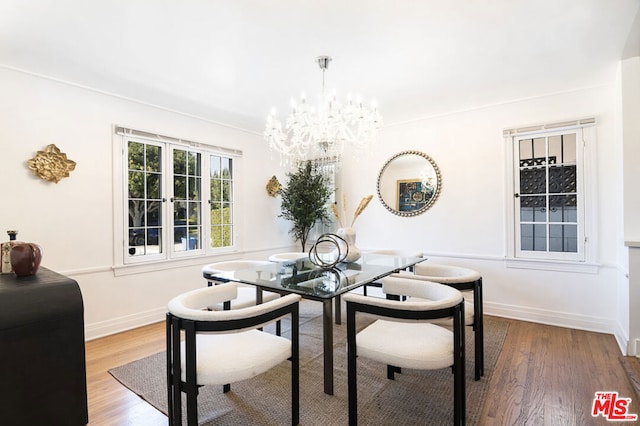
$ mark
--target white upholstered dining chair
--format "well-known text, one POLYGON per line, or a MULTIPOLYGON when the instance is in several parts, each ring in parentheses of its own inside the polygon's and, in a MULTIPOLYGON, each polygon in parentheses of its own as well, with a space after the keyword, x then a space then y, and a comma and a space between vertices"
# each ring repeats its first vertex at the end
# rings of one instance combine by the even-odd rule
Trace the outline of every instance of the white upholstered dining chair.
POLYGON ((280 253, 274 254, 269 256, 269 261, 274 262, 285 262, 294 261, 300 259, 304 259, 308 257, 308 254, 304 252, 286 252, 284 253, 280 253))
MULTIPOLYGON (((220 310, 239 309, 274 300, 281 296, 273 292, 263 291, 256 286, 245 284, 238 284, 237 297, 234 299, 212 307, 213 310, 220 310)), ((236 270, 246 268, 259 268, 266 265, 271 265, 272 263, 267 261, 245 260, 234 260, 232 261, 225 261, 213 263, 206 265, 202 268, 202 272, 206 275, 209 286, 216 285, 225 282, 223 278, 225 273, 230 273, 236 270), (221 276, 220 281, 210 277, 213 273, 221 276)), ((281 321, 276 321, 276 334, 281 335, 281 321)), ((261 273, 257 270, 256 274, 261 273)))
MULTIPOLYGON (((237 309, 255 305, 260 299, 264 302, 273 300, 279 297, 277 293, 265 291, 261 291, 258 287, 246 284, 240 284, 238 288, 238 297, 230 302, 226 308, 221 305, 212 307, 214 310, 231 309, 237 309)), ((259 267, 265 265, 271 265, 270 261, 242 260, 234 260, 232 261, 225 261, 213 263, 206 265, 202 268, 202 272, 208 275, 217 274, 223 277, 225 272, 229 272, 249 267, 259 267)), ((218 281, 213 278, 208 278, 208 286, 225 282, 224 279, 218 281)))
POLYGON ((189 426, 198 426, 197 401, 198 387, 208 385, 223 385, 223 392, 229 392, 231 383, 252 378, 287 360, 291 361, 291 409, 292 425, 298 425, 299 418, 299 295, 290 294, 265 303, 248 307, 222 311, 210 309, 236 297, 239 284, 232 282, 199 289, 178 295, 168 303, 168 312, 166 316, 167 360, 167 381, 169 425, 182 425, 182 393, 186 394, 187 421, 189 426), (284 316, 291 316, 291 339, 256 330, 284 316))
POLYGON ((474 331, 475 361, 475 381, 479 380, 484 374, 484 333, 483 310, 483 300, 482 277, 480 273, 472 269, 456 266, 432 263, 427 261, 415 265, 413 274, 401 275, 407 278, 435 282, 453 287, 462 292, 465 299, 465 324, 472 327, 474 331))
MULTIPOLYGON (((376 250, 370 250, 365 253, 368 254, 374 254, 387 255, 401 257, 412 257, 423 258, 423 253, 419 251, 404 250, 396 249, 378 249, 376 250)), ((378 287, 382 287, 381 281, 377 281, 363 286, 363 293, 366 297, 367 293, 367 286, 378 287)), ((414 268, 413 266, 403 272, 413 272, 414 268)))
POLYGON ((420 369, 427 370, 452 368, 454 395, 454 425, 465 425, 465 386, 464 301, 461 293, 452 287, 426 281, 418 281, 405 278, 391 276, 383 279, 383 292, 389 294, 411 296, 421 301, 400 301, 349 293, 343 297, 347 306, 348 397, 349 413, 349 425, 357 425, 357 359, 367 358, 387 365, 387 378, 394 380, 394 374, 402 369, 420 369), (356 334, 356 313, 367 313, 380 318, 356 334), (453 317, 453 330, 431 323, 435 319, 453 317))

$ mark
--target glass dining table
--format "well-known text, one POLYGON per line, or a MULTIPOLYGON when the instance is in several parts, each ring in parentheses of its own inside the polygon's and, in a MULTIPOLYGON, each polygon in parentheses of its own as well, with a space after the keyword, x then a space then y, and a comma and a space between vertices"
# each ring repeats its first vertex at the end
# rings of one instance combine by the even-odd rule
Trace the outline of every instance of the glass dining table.
POLYGON ((340 295, 376 281, 390 274, 409 268, 427 259, 416 257, 405 257, 376 254, 364 252, 358 261, 351 263, 340 263, 330 269, 324 269, 315 265, 307 258, 245 267, 231 271, 216 273, 203 272, 204 278, 211 282, 236 282, 253 285, 259 289, 282 294, 295 293, 306 299, 323 302, 323 336, 324 390, 326 394, 333 395, 333 335, 332 304, 335 303, 335 324, 341 324, 340 295))

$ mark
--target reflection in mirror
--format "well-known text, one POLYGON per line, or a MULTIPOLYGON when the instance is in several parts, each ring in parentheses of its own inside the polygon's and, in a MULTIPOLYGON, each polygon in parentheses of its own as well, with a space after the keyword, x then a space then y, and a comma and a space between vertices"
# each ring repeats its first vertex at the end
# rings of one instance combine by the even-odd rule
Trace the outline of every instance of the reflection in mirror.
POLYGON ((395 155, 385 163, 378 176, 377 189, 379 199, 386 208, 393 213, 400 216, 414 216, 422 213, 430 208, 435 202, 439 194, 442 182, 439 169, 433 160, 424 153, 417 151, 404 151, 395 155))

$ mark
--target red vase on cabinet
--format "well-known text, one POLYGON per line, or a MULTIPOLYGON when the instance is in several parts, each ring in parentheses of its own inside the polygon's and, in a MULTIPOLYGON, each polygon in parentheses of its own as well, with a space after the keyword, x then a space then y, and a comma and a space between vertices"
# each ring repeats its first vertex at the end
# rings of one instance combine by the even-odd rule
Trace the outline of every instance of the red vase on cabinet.
POLYGON ((42 257, 42 250, 40 246, 34 243, 20 243, 20 242, 13 245, 10 255, 12 268, 15 274, 19 276, 24 276, 35 275, 40 265, 42 257))

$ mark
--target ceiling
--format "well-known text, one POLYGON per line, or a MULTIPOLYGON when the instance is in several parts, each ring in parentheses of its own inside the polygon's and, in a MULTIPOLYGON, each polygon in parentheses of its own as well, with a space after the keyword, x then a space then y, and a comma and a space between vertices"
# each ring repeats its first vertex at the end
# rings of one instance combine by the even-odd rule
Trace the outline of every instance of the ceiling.
POLYGON ((375 98, 386 125, 474 107, 614 82, 619 59, 640 54, 639 0, 189 0, 0 0, 0 65, 50 77, 261 133, 267 115, 274 106, 281 115, 289 111, 290 99, 304 92, 311 98, 321 91, 321 73, 314 59, 320 54, 334 57, 326 76, 326 87, 345 97, 348 92, 361 94, 366 101, 375 98))

